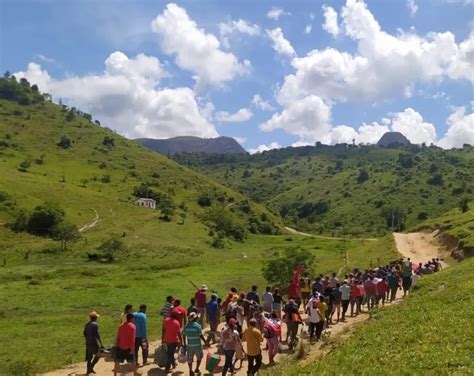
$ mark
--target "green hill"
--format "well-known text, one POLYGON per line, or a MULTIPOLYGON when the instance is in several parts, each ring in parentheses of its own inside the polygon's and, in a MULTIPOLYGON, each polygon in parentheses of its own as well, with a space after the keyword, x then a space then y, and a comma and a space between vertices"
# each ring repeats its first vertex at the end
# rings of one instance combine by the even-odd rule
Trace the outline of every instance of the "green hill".
MULTIPOLYGON (((123 235, 127 244, 147 241, 173 245, 176 239, 189 239, 192 243, 198 239, 209 243, 218 236, 221 243, 229 239, 244 240, 248 233, 278 233, 280 224, 279 219, 264 208, 249 201, 244 197, 168 159, 116 134, 91 120, 91 116, 73 108, 54 104, 47 100, 36 90, 32 90, 26 80, 18 84, 12 79, 2 78, 0 84, 0 98, 9 98, 0 100, 0 224, 13 223, 22 209, 29 211, 45 202, 52 202, 65 211, 66 219, 79 227, 93 221, 97 213, 99 220, 96 226, 87 231, 89 243, 88 248, 93 249, 100 237, 113 233, 123 235), (137 207, 133 202, 139 197, 151 197, 156 199, 159 210, 155 211, 137 207)), ((0 235, 6 236, 6 226, 0 226, 0 235)))
POLYGON ((436 217, 457 206, 462 198, 474 199, 474 147, 467 146, 459 150, 444 150, 439 148, 411 145, 398 149, 388 149, 375 146, 357 146, 344 144, 329 146, 319 144, 315 146, 280 149, 253 155, 225 156, 211 156, 200 154, 183 154, 174 156, 176 161, 197 170, 281 214, 286 224, 302 230, 331 235, 378 236, 394 229, 399 230, 417 225, 423 220, 436 217))

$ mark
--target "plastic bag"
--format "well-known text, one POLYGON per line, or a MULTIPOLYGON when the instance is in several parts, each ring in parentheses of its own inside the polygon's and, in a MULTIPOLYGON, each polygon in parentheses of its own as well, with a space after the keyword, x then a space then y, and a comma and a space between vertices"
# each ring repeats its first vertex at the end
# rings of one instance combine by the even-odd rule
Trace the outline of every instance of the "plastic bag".
POLYGON ((167 347, 166 344, 162 344, 159 348, 156 349, 154 357, 155 363, 160 367, 166 367, 168 359, 167 351, 167 347))
POLYGON ((178 362, 181 363, 186 363, 187 361, 187 351, 185 347, 181 347, 179 352, 178 355, 178 362))

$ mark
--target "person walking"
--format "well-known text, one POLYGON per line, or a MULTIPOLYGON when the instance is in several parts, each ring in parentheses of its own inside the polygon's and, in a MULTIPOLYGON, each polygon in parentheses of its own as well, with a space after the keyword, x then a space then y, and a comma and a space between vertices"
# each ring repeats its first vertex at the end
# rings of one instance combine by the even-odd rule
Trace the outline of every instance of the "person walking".
POLYGON ((216 344, 216 336, 219 323, 219 317, 220 311, 218 303, 218 296, 214 292, 211 296, 211 300, 207 303, 206 310, 207 320, 210 326, 210 331, 206 342, 207 346, 210 346, 211 339, 216 344))
POLYGON ((270 318, 265 320, 263 331, 263 335, 267 342, 269 361, 270 364, 274 364, 274 359, 278 352, 279 348, 279 337, 281 333, 281 324, 275 312, 272 312, 270 318))
POLYGON ((390 302, 393 302, 396 298, 397 289, 399 288, 399 278, 394 269, 393 268, 387 277, 388 287, 388 288, 390 292, 390 302))
POLYGON ((184 328, 187 322, 187 312, 185 308, 181 305, 181 303, 180 299, 175 299, 173 303, 173 307, 170 312, 175 312, 177 318, 180 323, 181 328, 184 328))
POLYGON ((284 310, 285 315, 284 319, 287 324, 287 336, 286 341, 291 349, 295 347, 298 339, 297 336, 299 325, 303 322, 299 313, 298 306, 294 299, 290 299, 288 303, 285 305, 284 310))
POLYGON ((275 288, 273 294, 273 312, 274 310, 277 314, 279 319, 281 319, 281 311, 282 307, 283 299, 280 293, 280 289, 279 288, 275 288))
POLYGON ((271 291, 271 287, 267 285, 266 290, 262 295, 263 310, 268 313, 271 313, 273 309, 273 305, 274 301, 273 295, 271 291))
POLYGON ((138 367, 138 356, 140 347, 142 351, 143 363, 144 367, 148 362, 149 345, 147 337, 147 318, 146 313, 147 307, 144 303, 139 306, 139 311, 134 313, 134 322, 136 327, 135 350, 136 363, 138 367))
POLYGON ((412 263, 409 257, 403 264, 402 275, 402 285, 404 294, 403 297, 405 298, 407 293, 410 289, 412 284, 412 263))
POLYGON ((176 368, 175 354, 176 348, 183 345, 183 343, 180 324, 178 320, 179 318, 176 311, 171 311, 171 315, 164 320, 163 327, 163 344, 166 344, 167 348, 167 353, 168 357, 167 362, 165 369, 166 374, 170 372, 171 367, 176 368))
POLYGON ((125 322, 126 322, 126 318, 127 314, 132 313, 133 313, 133 308, 132 304, 127 304, 125 307, 123 312, 121 312, 120 316, 120 320, 119 325, 125 322))
POLYGON ((119 372, 119 367, 120 363, 127 361, 127 363, 131 364, 134 375, 138 375, 137 370, 135 355, 135 350, 136 328, 135 324, 133 323, 134 317, 134 313, 128 313, 126 317, 126 321, 119 326, 116 341, 116 350, 114 368, 114 376, 117 376, 119 372))
POLYGON ((242 339, 246 343, 248 362, 248 376, 254 376, 259 370, 262 364, 261 344, 263 341, 263 337, 261 333, 257 328, 257 321, 253 318, 249 320, 249 327, 244 331, 242 339))
POLYGON ((100 316, 96 311, 92 311, 89 315, 89 322, 85 326, 83 333, 85 339, 86 345, 86 355, 85 359, 87 368, 87 375, 91 374, 95 374, 94 367, 100 358, 97 355, 97 354, 102 346, 101 338, 99 332, 99 327, 97 321, 100 316))
POLYGON ((203 285, 196 291, 195 296, 196 305, 198 312, 200 324, 202 328, 204 324, 204 319, 206 315, 207 296, 206 293, 208 289, 207 285, 203 285))
POLYGON ((308 275, 308 273, 304 273, 303 277, 300 279, 301 295, 303 306, 306 306, 309 300, 309 299, 311 292, 311 280, 308 275))
POLYGON ((320 311, 318 307, 319 303, 319 299, 313 298, 308 301, 308 302, 306 306, 306 313, 308 314, 309 324, 309 330, 310 342, 314 342, 314 337, 317 331, 316 332, 317 325, 322 319, 320 311))
POLYGON ((330 321, 332 324, 332 320, 334 313, 336 313, 337 321, 338 322, 340 321, 342 296, 342 291, 341 293, 340 287, 341 287, 339 282, 336 282, 336 284, 332 291, 333 299, 333 305, 332 310, 330 314, 330 321))
POLYGON ((351 294, 351 287, 346 279, 345 281, 344 279, 342 286, 340 286, 341 295, 342 313, 342 321, 345 321, 346 313, 349 305, 351 294))
POLYGON ((224 366, 222 372, 222 376, 226 376, 226 375, 229 370, 232 374, 235 372, 233 360, 234 355, 238 346, 241 346, 241 342, 239 334, 236 327, 237 321, 234 317, 228 319, 226 324, 221 334, 221 341, 220 343, 225 355, 225 361, 224 366))
POLYGON ((318 303, 318 307, 320 314, 321 319, 316 325, 316 334, 317 340, 320 340, 321 338, 322 331, 324 330, 326 313, 328 310, 328 306, 326 302, 326 298, 324 296, 320 296, 320 299, 318 303))
POLYGON ((191 312, 188 317, 189 320, 184 329, 183 334, 183 339, 184 345, 187 351, 187 361, 189 369, 190 375, 192 376, 195 374, 201 374, 199 369, 203 358, 203 351, 202 342, 206 342, 204 337, 202 333, 202 328, 198 321, 198 314, 191 312), (196 356, 196 366, 193 371, 193 364, 194 356, 196 356))

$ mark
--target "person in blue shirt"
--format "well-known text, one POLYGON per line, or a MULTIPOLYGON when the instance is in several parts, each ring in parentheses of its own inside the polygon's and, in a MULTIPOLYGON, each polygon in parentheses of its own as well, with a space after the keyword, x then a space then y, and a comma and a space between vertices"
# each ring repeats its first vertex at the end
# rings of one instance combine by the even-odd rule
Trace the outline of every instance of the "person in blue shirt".
POLYGON ((211 339, 216 344, 216 334, 219 323, 219 306, 217 301, 218 297, 214 292, 211 296, 211 300, 207 304, 206 308, 207 320, 210 326, 210 332, 207 339, 206 343, 209 347, 211 339))
POLYGON ((135 359, 138 366, 138 353, 140 348, 142 349, 143 365, 147 365, 148 354, 148 350, 149 346, 147 336, 147 318, 146 314, 147 306, 144 304, 140 304, 139 311, 134 313, 134 322, 136 327, 135 350, 135 359))

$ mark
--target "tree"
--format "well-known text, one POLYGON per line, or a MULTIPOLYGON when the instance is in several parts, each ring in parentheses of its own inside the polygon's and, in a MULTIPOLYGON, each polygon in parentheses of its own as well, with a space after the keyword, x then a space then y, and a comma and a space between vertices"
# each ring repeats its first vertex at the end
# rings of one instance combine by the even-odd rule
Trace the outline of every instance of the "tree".
POLYGON ((357 178, 357 182, 360 184, 368 180, 369 179, 369 175, 367 171, 365 169, 361 169, 357 178))
POLYGON ((127 249, 125 245, 121 239, 116 236, 111 236, 110 238, 102 242, 98 249, 98 250, 102 252, 102 256, 107 262, 111 262, 115 261, 116 255, 120 253, 125 253, 127 249))
POLYGON ((64 149, 68 149, 71 145, 71 141, 68 137, 64 136, 61 136, 61 138, 57 145, 58 146, 64 149))
POLYGON ((312 272, 315 256, 308 250, 303 248, 293 247, 284 250, 277 250, 269 257, 265 259, 262 271, 264 278, 270 283, 281 288, 284 288, 288 286, 294 271, 299 264, 305 271, 312 272))
POLYGON ((80 233, 78 229, 74 224, 64 221, 59 223, 52 229, 51 238, 61 242, 61 250, 66 252, 68 243, 77 241, 80 237, 80 233))
POLYGON ((41 236, 51 236, 54 228, 62 222, 63 222, 65 214, 63 210, 56 205, 51 203, 45 203, 38 206, 33 210, 27 224, 26 229, 29 233, 41 236))
POLYGON ((114 139, 112 137, 106 136, 105 136, 102 143, 104 146, 113 147, 114 145, 114 139))
POLYGON ((23 209, 21 209, 18 213, 16 217, 14 222, 10 225, 11 230, 17 232, 21 232, 26 231, 29 219, 29 215, 27 211, 23 209))
POLYGON ((400 231, 404 229, 406 220, 406 216, 405 212, 402 208, 391 206, 385 206, 381 212, 381 216, 385 219, 387 228, 389 228, 396 231, 400 231))
POLYGON ((427 180, 427 183, 430 185, 439 185, 439 186, 443 185, 443 176, 440 174, 436 174, 427 180))
POLYGON ((468 211, 469 209, 469 203, 467 198, 465 197, 461 199, 459 203, 459 207, 462 213, 464 213, 468 211))
POLYGON ((207 209, 203 216, 203 220, 216 232, 222 232, 226 236, 234 239, 238 241, 242 241, 246 238, 248 234, 246 229, 244 225, 240 221, 235 214, 221 207, 210 207, 212 208, 207 209))
POLYGON ((165 194, 163 194, 158 205, 159 208, 161 212, 160 219, 161 219, 167 222, 170 222, 174 213, 175 209, 175 205, 171 197, 165 194))

